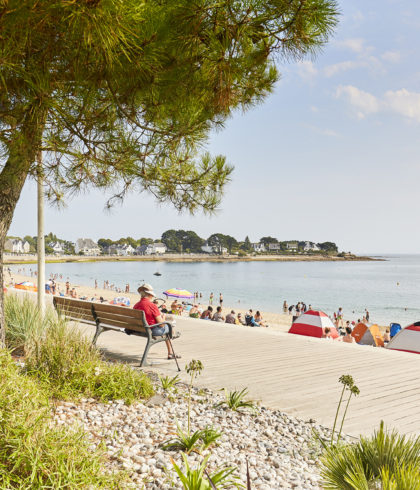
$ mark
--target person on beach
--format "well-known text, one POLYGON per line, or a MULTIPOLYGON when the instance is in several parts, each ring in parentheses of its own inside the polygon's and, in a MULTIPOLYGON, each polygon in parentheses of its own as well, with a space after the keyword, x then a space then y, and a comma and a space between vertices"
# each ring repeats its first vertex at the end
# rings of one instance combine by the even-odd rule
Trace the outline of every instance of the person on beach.
POLYGON ((209 300, 209 304, 212 305, 213 305, 213 303, 214 295, 212 291, 210 294, 209 300))
MULTIPOLYGON (((133 309, 139 310, 144 312, 146 320, 149 325, 159 324, 165 322, 165 315, 161 313, 156 304, 152 303, 155 297, 155 293, 151 285, 147 284, 144 284, 137 289, 141 297, 141 298, 133 307, 133 309)), ((152 328, 152 335, 156 337, 158 336, 162 336, 169 333, 169 328, 167 324, 157 326, 152 328)), ((166 340, 165 342, 168 354, 168 359, 174 359, 175 357, 170 341, 166 340)), ((136 332, 125 329, 127 334, 136 334, 136 332)), ((176 358, 181 358, 177 354, 176 358)), ((180 336, 177 332, 176 337, 180 336)))
POLYGON ((338 328, 341 324, 341 326, 344 326, 343 321, 343 310, 340 306, 337 312, 336 319, 337 324, 336 325, 338 328))
POLYGON ((391 341, 390 334, 390 330, 391 329, 387 328, 383 336, 384 345, 385 344, 386 344, 391 341))
POLYGON ((70 295, 70 284, 68 280, 67 280, 65 284, 66 289, 66 293, 64 294, 69 295, 70 295))
POLYGON ((199 318, 199 312, 197 304, 193 305, 189 312, 189 317, 195 318, 199 318))
POLYGON ((262 316, 260 312, 258 311, 257 311, 254 318, 256 323, 257 323, 262 327, 268 327, 267 323, 264 321, 262 316))
POLYGON ((213 309, 211 305, 209 305, 207 309, 202 313, 200 318, 204 320, 211 320, 213 313, 213 309))
POLYGON ((331 335, 331 329, 329 327, 325 327, 322 337, 328 340, 333 340, 332 336, 331 335))
POLYGON ((348 343, 355 343, 355 338, 351 335, 352 331, 352 330, 350 326, 346 326, 346 330, 345 328, 346 334, 342 337, 342 341, 348 343))
POLYGON ((234 310, 230 310, 232 311, 226 315, 226 317, 225 322, 231 324, 235 324, 235 314, 234 310))
POLYGON ((219 303, 221 307, 223 304, 223 297, 221 292, 219 295, 219 303))
POLYGON ((283 312, 286 314, 288 311, 288 305, 286 300, 284 300, 283 305, 283 312))
POLYGON ((243 320, 242 315, 241 313, 238 313, 237 316, 235 323, 238 325, 246 325, 245 321, 243 320))
POLYGON ((368 310, 366 308, 365 313, 366 322, 369 322, 370 315, 368 310))
POLYGON ((220 306, 218 306, 215 313, 212 318, 213 321, 220 322, 225 322, 225 318, 222 314, 222 307, 220 306))

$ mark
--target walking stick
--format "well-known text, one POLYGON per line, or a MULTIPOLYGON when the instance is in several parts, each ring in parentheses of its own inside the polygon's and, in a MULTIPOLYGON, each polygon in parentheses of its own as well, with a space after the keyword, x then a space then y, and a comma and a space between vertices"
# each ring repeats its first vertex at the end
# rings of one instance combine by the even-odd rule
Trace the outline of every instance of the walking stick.
POLYGON ((176 355, 174 351, 173 346, 171 341, 172 340, 168 338, 169 344, 170 344, 173 355, 176 362, 177 368, 178 368, 178 372, 182 371, 181 370, 178 363, 176 355))

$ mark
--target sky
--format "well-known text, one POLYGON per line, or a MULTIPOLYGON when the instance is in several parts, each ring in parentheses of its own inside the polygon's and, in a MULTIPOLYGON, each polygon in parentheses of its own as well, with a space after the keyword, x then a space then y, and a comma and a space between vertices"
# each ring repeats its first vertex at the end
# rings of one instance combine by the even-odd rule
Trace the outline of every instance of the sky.
MULTIPOLYGON (((418 222, 420 203, 418 188, 420 179, 420 52, 418 48, 420 27, 420 2, 413 0, 340 0, 341 17, 334 36, 317 58, 279 65, 282 76, 273 93, 260 105, 244 113, 238 112, 228 121, 222 131, 212 134, 207 148, 213 155, 223 154, 235 169, 220 208, 215 216, 180 214, 169 206, 158 205, 146 194, 130 195, 123 203, 110 212, 103 210, 108 195, 96 191, 68 200, 64 211, 47 206, 45 216, 46 232, 53 232, 61 238, 74 241, 80 237, 97 239, 103 237, 114 239, 127 236, 159 238, 164 231, 171 228, 193 230, 204 238, 218 232, 232 235, 241 241, 248 235, 253 242, 264 236, 272 236, 282 240, 334 241, 341 250, 357 253, 419 253, 420 229, 418 222)), ((25 186, 8 235, 36 235, 36 185, 29 181, 25 186)))

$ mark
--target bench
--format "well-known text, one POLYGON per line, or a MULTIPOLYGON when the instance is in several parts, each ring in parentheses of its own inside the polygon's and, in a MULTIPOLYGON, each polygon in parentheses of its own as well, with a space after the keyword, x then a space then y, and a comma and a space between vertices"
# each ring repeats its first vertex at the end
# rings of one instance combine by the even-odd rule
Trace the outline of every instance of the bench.
MULTIPOLYGON (((130 334, 146 338, 147 342, 141 361, 140 366, 150 366, 147 362, 147 356, 151 346, 160 342, 168 340, 171 342, 173 335, 173 328, 170 322, 164 322, 153 325, 148 325, 143 311, 132 309, 130 308, 61 297, 54 296, 53 301, 54 306, 58 313, 71 320, 94 326, 96 328, 92 343, 94 346, 100 334, 108 330, 112 330, 130 334), (155 337, 152 334, 152 327, 168 325, 170 333, 155 337)), ((175 356, 175 360, 179 369, 178 363, 175 356)))

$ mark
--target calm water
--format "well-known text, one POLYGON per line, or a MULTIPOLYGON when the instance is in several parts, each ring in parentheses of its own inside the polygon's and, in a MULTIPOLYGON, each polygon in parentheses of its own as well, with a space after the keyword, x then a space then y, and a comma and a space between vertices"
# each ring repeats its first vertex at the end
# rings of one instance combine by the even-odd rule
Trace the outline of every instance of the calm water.
MULTIPOLYGON (((175 287, 203 292, 203 302, 207 301, 211 291, 218 298, 219 292, 223 293, 225 305, 279 312, 285 299, 291 304, 301 300, 330 314, 342 305, 346 318, 355 319, 362 317, 365 307, 369 310, 372 320, 383 324, 398 322, 404 325, 420 319, 420 255, 386 256, 387 261, 363 262, 283 262, 194 263, 140 262, 114 262, 47 264, 47 277, 52 273, 62 274, 65 280, 68 276, 72 284, 93 286, 96 278, 101 288, 105 279, 122 288, 128 282, 132 291, 143 281, 153 284, 158 297, 166 289, 175 287), (159 277, 153 275, 157 270, 163 275, 159 277)), ((23 266, 12 266, 15 271, 23 266)), ((27 273, 30 266, 26 266, 27 273)))

